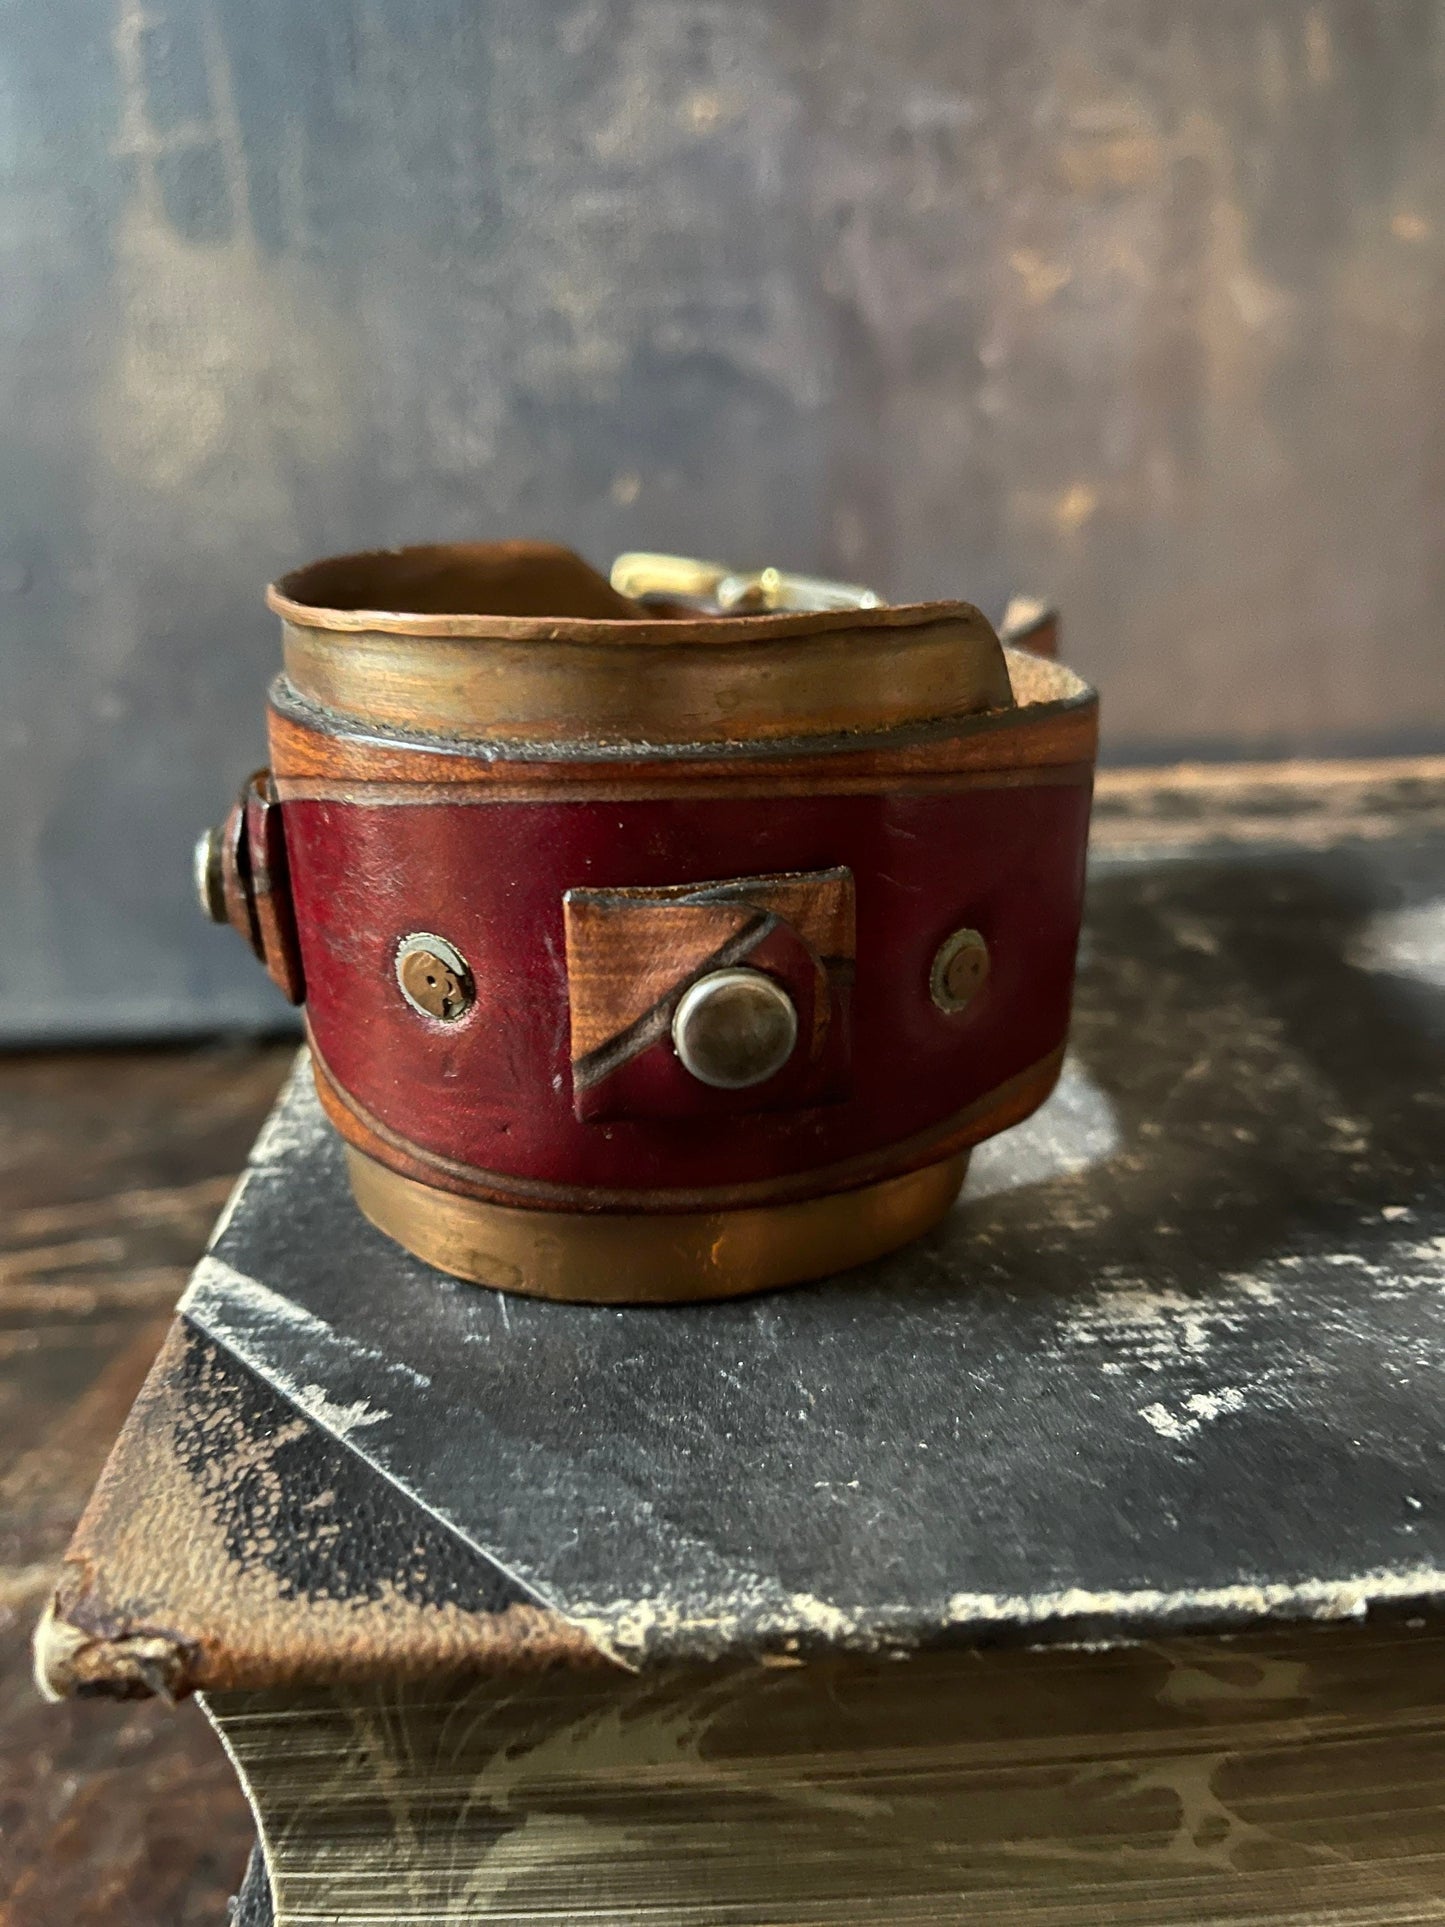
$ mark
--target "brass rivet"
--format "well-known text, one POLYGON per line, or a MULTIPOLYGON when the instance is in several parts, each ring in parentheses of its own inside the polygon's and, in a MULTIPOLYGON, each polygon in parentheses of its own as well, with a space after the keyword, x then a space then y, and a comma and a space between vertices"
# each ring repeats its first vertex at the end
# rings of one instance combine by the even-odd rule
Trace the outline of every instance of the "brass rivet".
POLYGON ((678 1004, 671 1027, 674 1045, 681 1063, 699 1082, 718 1089, 745 1089, 762 1083, 778 1073, 792 1054, 798 1034, 797 1013, 784 987, 761 972, 743 967, 712 971, 691 985, 678 1004))
POLYGON ((933 1000, 940 1010, 952 1015, 965 1009, 986 981, 990 963, 988 948, 982 934, 970 928, 961 928, 946 938, 937 951, 931 970, 930 987, 933 1000))
POLYGON ((446 1022, 458 1020, 472 1005, 475 995, 474 981, 465 959, 450 942, 429 933, 415 933, 405 938, 398 947, 395 966, 398 984, 406 1001, 421 1014, 446 1022))

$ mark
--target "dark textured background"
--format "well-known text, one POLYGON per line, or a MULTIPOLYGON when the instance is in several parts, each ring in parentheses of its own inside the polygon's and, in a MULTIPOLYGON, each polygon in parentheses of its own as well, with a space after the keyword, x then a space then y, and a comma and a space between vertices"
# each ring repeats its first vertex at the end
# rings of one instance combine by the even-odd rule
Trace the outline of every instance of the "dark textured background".
POLYGON ((314 552, 407 538, 536 532, 568 537, 597 559, 638 543, 847 572, 902 598, 965 593, 996 612, 1013 584, 1061 598, 1073 659, 1104 686, 1111 757, 1426 749, 1445 741, 1445 243, 1442 239, 1442 15, 1433 0, 993 0, 509 3, 505 0, 0 0, 0 1039, 274 1022, 282 1010, 249 957, 194 918, 185 872, 190 841, 261 754, 261 693, 277 644, 259 593, 269 575, 314 552))
POLYGON ((83 1504, 166 1329, 172 1305, 292 1055, 289 1045, 0 1055, 0 1927, 222 1927, 254 1833, 249 1810, 215 1736, 194 1706, 42 1704, 30 1675, 29 1641, 83 1504))

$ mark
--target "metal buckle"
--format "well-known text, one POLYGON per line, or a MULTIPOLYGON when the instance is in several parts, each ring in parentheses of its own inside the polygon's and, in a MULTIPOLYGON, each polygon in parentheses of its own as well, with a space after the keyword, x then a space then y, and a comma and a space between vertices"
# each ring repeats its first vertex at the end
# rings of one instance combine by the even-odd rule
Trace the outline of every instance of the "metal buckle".
POLYGON ((741 572, 717 562, 650 552, 627 552, 617 557, 611 568, 611 586, 620 594, 644 603, 661 602, 681 603, 707 613, 808 612, 882 607, 882 598, 865 586, 782 571, 771 565, 755 572, 741 572))

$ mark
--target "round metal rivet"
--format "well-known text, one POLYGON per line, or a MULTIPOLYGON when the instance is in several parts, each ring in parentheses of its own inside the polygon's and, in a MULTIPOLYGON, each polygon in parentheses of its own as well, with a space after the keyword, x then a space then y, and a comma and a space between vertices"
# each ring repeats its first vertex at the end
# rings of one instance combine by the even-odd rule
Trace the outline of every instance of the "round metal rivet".
POLYGON ((475 988, 470 970, 462 954, 446 940, 429 933, 415 933, 403 939, 396 953, 396 977, 404 999, 419 1013, 448 1023, 462 1017, 475 1000, 475 988))
POLYGON ((964 1010, 986 981, 990 962, 987 944, 980 933, 970 928, 961 928, 945 939, 935 955, 930 978, 932 1000, 941 1011, 951 1014, 964 1010))
POLYGON ((712 971, 691 985, 678 1004, 672 1024, 673 1043, 681 1063, 699 1082, 718 1089, 745 1089, 765 1082, 779 1072, 792 1054, 798 1035, 798 1015, 786 990, 773 979, 756 970, 738 967, 712 971))

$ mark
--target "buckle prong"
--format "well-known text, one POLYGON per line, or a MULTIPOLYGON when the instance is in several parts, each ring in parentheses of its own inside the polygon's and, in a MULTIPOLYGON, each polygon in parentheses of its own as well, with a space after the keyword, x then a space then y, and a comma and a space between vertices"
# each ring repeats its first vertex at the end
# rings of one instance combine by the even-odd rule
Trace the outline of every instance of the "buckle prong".
POLYGON ((772 565, 753 572, 736 571, 718 562, 651 552, 628 552, 616 557, 610 576, 612 587, 620 594, 644 603, 678 602, 708 613, 803 612, 877 608, 883 599, 866 586, 784 571, 772 565))

